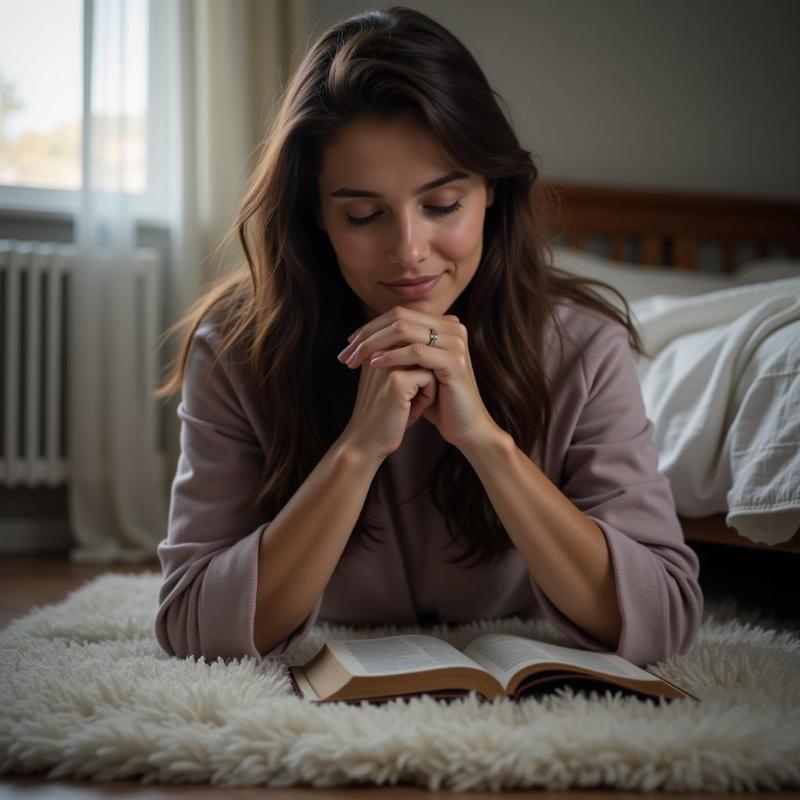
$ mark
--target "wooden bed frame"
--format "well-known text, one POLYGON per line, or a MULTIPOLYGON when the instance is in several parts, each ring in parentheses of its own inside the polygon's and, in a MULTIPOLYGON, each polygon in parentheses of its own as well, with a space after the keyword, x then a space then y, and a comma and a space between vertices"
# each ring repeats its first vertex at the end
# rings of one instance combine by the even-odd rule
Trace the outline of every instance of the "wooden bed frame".
MULTIPOLYGON (((733 273, 737 270, 740 245, 755 246, 756 257, 768 257, 776 245, 782 246, 791 258, 800 258, 800 202, 726 195, 632 189, 547 182, 541 186, 546 191, 554 191, 560 202, 554 232, 562 240, 555 243, 585 250, 590 237, 599 236, 608 238, 610 259, 627 263, 638 263, 645 269, 649 266, 673 267, 680 270, 697 271, 698 244, 714 241, 721 249, 723 273, 733 273), (634 257, 627 255, 629 244, 633 247, 634 257)), ((694 541, 718 543, 743 547, 800 553, 800 528, 790 541, 774 545, 756 544, 725 525, 725 513, 697 519, 680 518, 685 538, 694 541)))

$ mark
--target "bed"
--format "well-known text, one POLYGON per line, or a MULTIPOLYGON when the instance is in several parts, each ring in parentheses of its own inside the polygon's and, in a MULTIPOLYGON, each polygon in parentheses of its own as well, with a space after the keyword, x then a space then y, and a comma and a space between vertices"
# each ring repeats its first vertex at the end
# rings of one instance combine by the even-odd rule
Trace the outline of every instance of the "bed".
MULTIPOLYGON (((662 464, 671 483, 686 540, 800 553, 800 201, 543 182, 537 190, 542 197, 557 201, 553 227, 554 264, 572 273, 606 281, 623 293, 648 341, 657 343, 654 359, 639 359, 639 373, 662 464), (707 407, 717 407, 716 418, 710 417, 693 446, 671 461, 683 428, 699 425, 694 416, 707 407), (758 516, 742 516, 737 490, 761 499, 769 481, 780 478, 780 502, 751 504, 758 516), (699 498, 697 470, 704 462, 715 467, 706 498, 699 498), (681 404, 686 424, 676 418, 676 406, 663 399, 681 404), (717 372, 725 374, 727 382, 711 387, 717 372), (683 375, 680 391, 670 384, 683 375)), ((620 302, 610 293, 600 292, 620 308, 620 302)))

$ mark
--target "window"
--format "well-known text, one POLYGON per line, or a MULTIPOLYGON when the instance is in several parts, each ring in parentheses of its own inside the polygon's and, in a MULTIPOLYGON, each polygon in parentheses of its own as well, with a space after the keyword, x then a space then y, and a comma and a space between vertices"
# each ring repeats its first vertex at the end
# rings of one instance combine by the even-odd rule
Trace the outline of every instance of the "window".
POLYGON ((133 195, 146 196, 148 188, 148 0, 124 0, 120 2, 69 0, 0 0, 0 201, 3 207, 43 210, 74 210, 82 179, 82 137, 84 45, 84 14, 94 9, 95 64, 103 61, 102 48, 123 48, 123 70, 96 70, 93 79, 93 120, 105 148, 104 159, 125 166, 121 186, 96 188, 121 188, 133 195))
POLYGON ((46 3, 41 0, 0 0, 0 180, 1 184, 45 188, 78 189, 81 181, 81 12, 82 0, 62 0, 46 3))

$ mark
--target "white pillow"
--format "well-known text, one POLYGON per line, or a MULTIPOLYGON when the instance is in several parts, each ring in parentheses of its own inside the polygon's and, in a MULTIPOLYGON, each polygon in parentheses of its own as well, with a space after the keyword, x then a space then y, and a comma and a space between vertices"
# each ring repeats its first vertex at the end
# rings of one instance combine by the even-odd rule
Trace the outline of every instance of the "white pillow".
POLYGON ((800 277, 800 260, 781 258, 767 258, 749 261, 742 265, 734 277, 739 285, 800 277))
MULTIPOLYGON (((554 265, 579 276, 605 281, 618 289, 629 302, 641 298, 657 294, 690 296, 738 285, 741 281, 732 276, 703 273, 692 273, 668 267, 649 267, 614 261, 577 249, 561 246, 552 246, 554 265)), ((619 305, 619 301, 616 296, 604 289, 593 287, 606 298, 619 305)), ((759 278, 754 277, 748 282, 756 282, 759 278)))
MULTIPOLYGON (((580 276, 604 281, 619 289, 629 302, 644 297, 660 294, 690 296, 735 286, 746 285, 800 276, 800 260, 778 258, 754 260, 744 263, 734 275, 701 273, 691 273, 671 267, 648 267, 610 260, 588 252, 563 246, 552 246, 554 265, 580 276)), ((616 296, 604 289, 597 290, 609 300, 620 305, 616 296)))

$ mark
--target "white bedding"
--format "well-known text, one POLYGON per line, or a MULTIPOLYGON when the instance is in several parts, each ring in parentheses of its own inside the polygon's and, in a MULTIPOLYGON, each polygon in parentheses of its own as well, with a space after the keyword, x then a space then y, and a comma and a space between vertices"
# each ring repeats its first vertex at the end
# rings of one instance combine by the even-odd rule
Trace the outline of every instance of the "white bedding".
POLYGON ((657 296, 634 301, 631 307, 642 332, 644 345, 654 359, 639 358, 637 366, 648 415, 655 421, 654 437, 660 455, 659 466, 670 480, 679 513, 689 518, 727 511, 726 523, 751 540, 771 544, 787 541, 800 527, 800 279, 785 280, 721 290, 694 297, 657 296))
POLYGON ((609 281, 628 299, 650 358, 636 360, 646 408, 654 424, 654 438, 660 454, 659 467, 670 480, 678 512, 684 517, 702 517, 724 511, 727 524, 752 541, 773 544, 787 541, 800 526, 800 261, 758 262, 734 276, 677 274, 671 269, 652 270, 610 262, 591 255, 555 248, 556 264, 576 273, 609 281))

